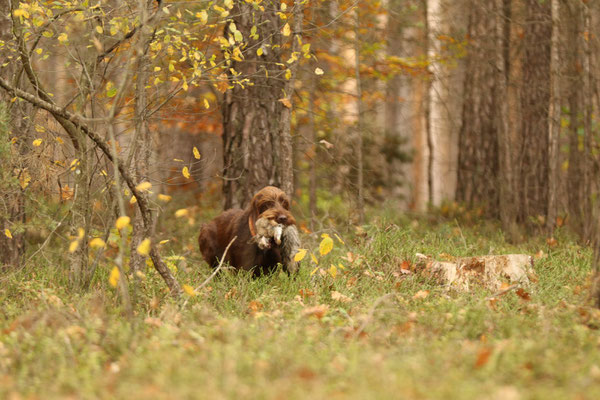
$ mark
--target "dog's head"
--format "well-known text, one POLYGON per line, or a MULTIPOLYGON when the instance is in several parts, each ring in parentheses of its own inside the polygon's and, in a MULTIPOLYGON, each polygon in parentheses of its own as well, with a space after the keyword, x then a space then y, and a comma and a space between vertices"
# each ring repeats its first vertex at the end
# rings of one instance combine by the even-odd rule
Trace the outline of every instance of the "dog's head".
POLYGON ((288 197, 283 191, 276 187, 272 186, 267 186, 256 193, 249 206, 250 210, 249 227, 252 235, 256 235, 255 221, 261 218, 267 219, 283 225, 294 225, 296 222, 289 210, 290 202, 288 197))

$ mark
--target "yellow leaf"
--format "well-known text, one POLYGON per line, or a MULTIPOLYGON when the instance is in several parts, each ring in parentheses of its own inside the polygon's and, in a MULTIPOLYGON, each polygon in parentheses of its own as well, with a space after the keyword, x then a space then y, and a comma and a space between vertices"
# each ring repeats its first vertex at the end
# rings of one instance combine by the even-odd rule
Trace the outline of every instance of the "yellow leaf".
POLYGON ((150 252, 151 244, 151 243, 150 239, 146 238, 139 245, 136 250, 140 255, 144 256, 148 256, 150 252))
POLYGON ((103 33, 103 29, 102 26, 98 25, 95 29, 98 34, 102 34, 103 33))
POLYGON ((315 274, 319 269, 318 265, 310 274, 311 276, 315 274))
POLYGON ((206 24, 207 23, 208 15, 206 10, 202 10, 202 11, 196 13, 195 16, 200 19, 200 20, 202 24, 206 24))
POLYGON ((59 42, 63 43, 67 41, 68 41, 68 35, 66 33, 62 33, 57 37, 59 38, 57 38, 59 42))
POLYGON ((338 263, 338 268, 342 270, 343 270, 347 269, 342 265, 344 264, 338 263))
POLYGON ((14 238, 13 237, 10 230, 7 227, 4 232, 5 236, 9 238, 10 239, 14 238))
POLYGON ((40 133, 41 133, 45 132, 45 128, 43 126, 36 124, 35 126, 35 130, 40 133))
POLYGON ((41 145, 42 141, 42 139, 35 139, 32 144, 33 144, 33 146, 37 147, 41 145))
POLYGON ((333 246, 333 241, 329 235, 325 234, 322 235, 323 239, 321 242, 319 247, 319 251, 322 256, 327 254, 332 250, 333 246))
POLYGON ((74 253, 77 249, 79 246, 79 241, 77 240, 75 240, 71 242, 69 246, 69 253, 74 253))
POLYGON ((134 196, 132 196, 129 202, 131 204, 135 204, 137 202, 137 198, 134 196))
POLYGON ((291 29, 289 25, 289 23, 286 23, 282 29, 281 34, 282 32, 283 36, 289 36, 291 33, 291 29))
POLYGON ((183 176, 188 179, 190 178, 190 175, 188 167, 186 166, 187 167, 183 167, 182 172, 183 176))
POLYGON ((193 150, 193 154, 195 158, 195 159, 199 160, 201 157, 201 156, 198 149, 194 145, 193 150))
POLYGON ((169 202, 172 198, 171 196, 162 194, 158 194, 158 199, 163 202, 169 202))
POLYGON ((307 252, 307 250, 305 249, 298 249, 298 250, 294 257, 294 261, 297 262, 301 261, 305 256, 307 252))
POLYGON ((89 246, 92 248, 104 248, 106 245, 104 241, 100 238, 96 237, 97 238, 94 238, 90 241, 89 246))
POLYGON ((130 217, 126 216, 121 216, 116 220, 115 225, 118 230, 120 230, 128 226, 130 222, 130 217))
POLYGON ((28 185, 31 180, 31 176, 29 174, 27 170, 25 170, 21 172, 19 176, 19 182, 22 189, 25 189, 28 185))
POLYGON ((182 217, 187 216, 189 212, 188 209, 179 209, 175 212, 175 216, 178 218, 182 217))
POLYGON ((161 244, 161 245, 166 243, 170 241, 171 240, 163 240, 158 243, 161 244))
POLYGON ((209 109, 210 107, 209 101, 206 99, 204 99, 204 105, 206 109, 209 109))
POLYGON ((151 190, 152 184, 149 182, 146 181, 141 183, 136 186, 136 189, 143 192, 144 191, 148 191, 150 188, 151 190))
POLYGON ((78 240, 84 239, 83 238, 85 234, 85 231, 82 227, 78 228, 78 237, 77 235, 78 240))
POLYGON ((109 279, 109 283, 112 287, 116 287, 120 278, 120 273, 118 267, 114 266, 110 273, 109 279))
POLYGON ((339 235, 335 234, 334 234, 338 241, 343 245, 345 244, 344 242, 339 235))
POLYGON ((317 67, 314 72, 315 72, 316 75, 323 75, 324 73, 324 72, 321 68, 317 67))
POLYGON ((288 108, 292 108, 292 105, 289 99, 287 98, 283 98, 278 100, 280 102, 286 107, 288 108))
POLYGON ((335 278, 337 274, 337 270, 336 266, 332 264, 329 269, 328 271, 333 278, 335 278))
POLYGON ((314 263, 318 265, 318 261, 319 262, 315 255, 313 253, 309 254, 311 255, 311 259, 314 263))
POLYGON ((258 56, 261 56, 262 55, 264 51, 262 47, 259 47, 256 52, 258 56))
POLYGON ((183 90, 187 92, 188 90, 188 85, 186 80, 184 80, 182 84, 182 86, 183 90))
POLYGON ((287 69, 285 73, 285 79, 288 80, 291 78, 292 74, 291 70, 289 69, 287 69))
POLYGON ((196 295, 196 293, 193 287, 189 285, 185 284, 183 284, 182 287, 184 291, 187 295, 191 297, 195 297, 196 295))

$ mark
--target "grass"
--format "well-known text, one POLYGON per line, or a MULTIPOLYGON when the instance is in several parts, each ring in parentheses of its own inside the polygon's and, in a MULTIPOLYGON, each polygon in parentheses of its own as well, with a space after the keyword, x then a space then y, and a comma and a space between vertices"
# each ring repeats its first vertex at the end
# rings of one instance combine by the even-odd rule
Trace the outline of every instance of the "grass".
MULTIPOLYGON (((76 294, 66 287, 64 265, 45 262, 32 269, 10 273, 0 278, 0 398, 211 398, 297 399, 301 398, 514 399, 600 398, 600 316, 585 304, 591 257, 589 250, 577 245, 566 232, 558 232, 558 245, 549 248, 544 237, 532 238, 516 246, 505 243, 502 233, 492 224, 481 223, 466 227, 452 221, 405 220, 392 216, 375 218, 362 235, 343 233, 344 245, 335 239, 334 251, 319 258, 323 271, 311 275, 315 265, 306 259, 300 273, 292 279, 282 272, 257 279, 227 271, 219 275, 195 297, 176 301, 168 297, 161 281, 151 269, 136 291, 137 305, 134 317, 126 318, 114 290, 107 283, 110 261, 106 258, 90 291, 76 294), (526 289, 532 298, 528 302, 510 291, 492 308, 485 299, 492 293, 482 288, 461 294, 439 286, 418 274, 400 274, 402 260, 413 261, 417 251, 438 257, 521 252, 534 254, 541 250, 546 254, 535 265, 539 281, 526 289), (329 265, 341 263, 346 267, 332 278, 329 265), (353 263, 347 262, 348 252, 361 258, 353 263), (414 295, 428 289, 427 297, 414 295), (347 298, 336 299, 336 291, 347 298)), ((180 281, 197 287, 211 272, 192 249, 194 243, 193 228, 178 227, 179 237, 162 250, 164 254, 186 254, 187 265, 178 264, 177 276, 180 281)), ((319 237, 306 237, 307 247, 317 253, 319 237)))

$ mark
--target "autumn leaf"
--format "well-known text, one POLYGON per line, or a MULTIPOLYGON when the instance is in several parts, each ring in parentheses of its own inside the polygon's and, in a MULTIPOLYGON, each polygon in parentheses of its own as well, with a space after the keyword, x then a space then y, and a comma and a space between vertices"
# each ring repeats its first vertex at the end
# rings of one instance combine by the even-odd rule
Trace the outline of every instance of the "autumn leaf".
POLYGON ((333 241, 331 237, 327 234, 323 234, 322 236, 323 240, 321 242, 319 246, 319 251, 322 257, 323 256, 327 254, 332 250, 333 246, 333 241))
POLYGON ((193 150, 193 154, 195 159, 200 160, 201 156, 199 150, 194 145, 193 150))
POLYGON ((4 232, 5 236, 9 238, 9 239, 13 239, 13 237, 10 230, 7 227, 4 232))
POLYGON ((332 278, 335 278, 337 274, 337 268, 336 266, 332 264, 329 269, 328 271, 332 278))
POLYGON ((338 301, 344 303, 348 303, 352 301, 353 300, 349 297, 341 293, 336 291, 332 291, 331 294, 332 301, 333 300, 338 301))
POLYGON ((311 259, 314 263, 318 265, 319 262, 315 255, 311 252, 311 259))
POLYGON ((142 192, 150 190, 152 188, 152 184, 150 182, 144 181, 136 186, 136 189, 142 192))
POLYGON ((307 317, 312 316, 317 317, 315 318, 321 319, 326 315, 329 309, 330 308, 326 305, 315 305, 317 306, 308 307, 304 309, 303 308, 302 315, 307 317))
POLYGON ((305 256, 307 252, 307 250, 305 249, 298 249, 297 253, 294 256, 294 261, 296 262, 300 262, 305 256))
POLYGON ((187 216, 189 212, 188 209, 177 209, 175 213, 175 217, 179 218, 187 216))
POLYGON ((189 179, 191 175, 190 175, 188 167, 186 166, 187 167, 183 167, 182 171, 182 175, 186 178, 189 179))
POLYGON ((133 195, 130 199, 129 203, 131 204, 135 204, 137 202, 137 198, 134 196, 133 195))
POLYGON ((182 287, 183 291, 189 296, 191 297, 195 297, 196 295, 196 293, 193 287, 189 285, 185 284, 183 284, 182 287))
POLYGON ((489 347, 482 347, 478 352, 476 361, 475 362, 475 368, 480 368, 487 364, 492 353, 492 349, 489 347))
POLYGON ((334 235, 337 239, 342 245, 345 245, 344 241, 343 241, 339 235, 335 234, 334 235))
POLYGON ((286 23, 282 29, 281 32, 283 36, 290 36, 291 32, 291 27, 290 29, 289 23, 286 23))
POLYGON ((151 244, 151 243, 150 239, 146 238, 139 244, 136 250, 138 254, 142 255, 143 256, 148 256, 150 252, 151 244))
POLYGON ((61 33, 57 38, 57 39, 60 43, 64 43, 68 41, 68 35, 65 33, 61 33))
POLYGON ((530 301, 531 299, 531 298, 530 294, 523 289, 522 288, 518 288, 515 292, 522 300, 526 301, 530 301))
POLYGON ((118 230, 121 230, 128 226, 130 222, 130 217, 126 216, 121 216, 116 220, 115 225, 118 230))
POLYGON ((314 72, 317 75, 323 75, 324 73, 324 72, 321 68, 317 67, 314 72))
POLYGON ((289 99, 287 98, 282 98, 277 100, 282 103, 285 107, 290 108, 292 108, 292 105, 289 99))
POLYGON ((112 269, 109 276, 109 283, 112 287, 116 287, 118 283, 120 277, 120 273, 118 267, 116 266, 112 268, 112 269))
POLYGON ((206 99, 202 100, 204 101, 204 105, 206 109, 209 109, 210 108, 210 104, 208 100, 206 99))
POLYGON ((163 202, 169 202, 172 198, 172 196, 162 194, 158 194, 158 199, 163 202))
POLYGON ((89 243, 89 246, 92 248, 102 248, 106 247, 106 244, 103 239, 96 237, 97 238, 93 238, 89 243))
POLYGON ((71 242, 69 246, 69 253, 73 253, 78 249, 79 245, 79 240, 75 240, 71 242))
POLYGON ((419 290, 413 297, 413 299, 424 299, 429 296, 430 291, 428 290, 419 290))
POLYGON ((32 142, 33 146, 38 147, 42 144, 42 139, 36 139, 32 142))
POLYGON ((19 178, 19 183, 22 189, 24 189, 28 186, 30 181, 31 181, 31 177, 27 170, 24 170, 20 173, 19 178))

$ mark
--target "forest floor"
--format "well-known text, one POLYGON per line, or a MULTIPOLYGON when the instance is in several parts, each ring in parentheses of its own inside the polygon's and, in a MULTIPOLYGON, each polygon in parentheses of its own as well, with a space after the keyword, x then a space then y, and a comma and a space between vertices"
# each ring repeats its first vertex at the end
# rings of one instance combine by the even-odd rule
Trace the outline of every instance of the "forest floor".
MULTIPOLYGON (((0 276, 0 399, 94 398, 159 399, 187 398, 278 399, 348 398, 365 399, 600 399, 600 314, 587 305, 591 253, 560 230, 554 242, 544 237, 530 237, 518 245, 508 244, 495 226, 485 222, 460 225, 456 220, 413 219, 404 217, 374 217, 362 232, 325 230, 306 238, 307 248, 314 253, 322 270, 316 269, 308 254, 298 275, 290 278, 284 272, 257 279, 224 270, 195 296, 172 301, 155 272, 149 268, 135 294, 137 305, 133 317, 126 316, 114 289, 109 284, 110 259, 102 261, 90 291, 73 293, 65 283, 65 267, 41 257, 38 266, 0 276), (494 293, 475 286, 468 294, 441 287, 412 268, 416 252, 439 257, 511 253, 538 254, 534 266, 539 281, 525 288, 525 295, 510 291, 492 303, 485 299, 494 293), (318 252, 321 233, 328 233, 334 240, 333 250, 322 257, 318 252)), ((181 282, 196 287, 211 274, 195 249, 197 225, 177 230, 178 236, 162 247, 181 282)))

